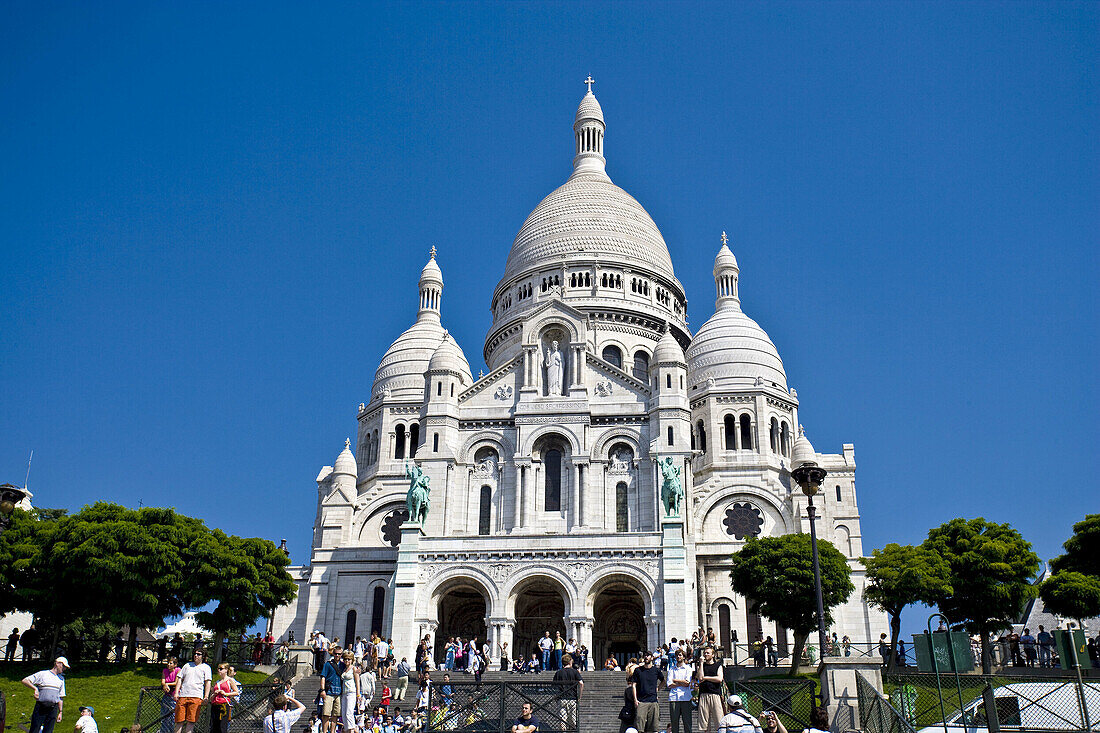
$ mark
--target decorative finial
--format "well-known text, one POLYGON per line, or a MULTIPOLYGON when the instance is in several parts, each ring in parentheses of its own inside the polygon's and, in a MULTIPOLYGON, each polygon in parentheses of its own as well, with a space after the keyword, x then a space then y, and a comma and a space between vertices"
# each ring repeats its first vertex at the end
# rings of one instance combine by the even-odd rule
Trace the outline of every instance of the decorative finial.
POLYGON ((799 437, 804 437, 804 429, 803 425, 800 424, 798 428, 798 433, 799 437))
POLYGON ((725 231, 723 231, 721 237, 721 241, 723 245, 724 246, 728 245, 728 239, 727 235, 725 231))
POLYGON ((431 259, 435 259, 435 258, 437 251, 435 246, 433 245, 430 250, 430 257, 431 259))
POLYGON ((350 438, 346 438, 345 443, 345 449, 350 449, 350 438))
POLYGON ((589 74, 585 81, 583 82, 587 84, 587 89, 588 93, 591 93, 591 87, 595 80, 589 74))

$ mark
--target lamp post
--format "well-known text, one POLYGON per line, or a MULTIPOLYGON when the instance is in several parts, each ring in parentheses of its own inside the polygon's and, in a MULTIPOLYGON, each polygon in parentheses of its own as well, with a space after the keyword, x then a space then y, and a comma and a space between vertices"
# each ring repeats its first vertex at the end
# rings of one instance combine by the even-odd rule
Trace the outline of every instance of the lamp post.
POLYGON ((27 496, 27 492, 23 489, 11 484, 0 485, 0 533, 7 529, 10 524, 12 514, 16 506, 27 496))
MULTIPOLYGON (((791 475, 808 498, 807 514, 810 525, 813 569, 814 573, 818 624, 819 648, 819 660, 824 658, 827 643, 821 575, 816 533, 816 508, 813 503, 813 496, 818 493, 827 474, 826 470, 817 464, 816 453, 800 426, 798 438, 794 447, 792 463, 795 467, 791 475)), ((823 676, 821 680, 821 694, 823 704, 827 704, 829 697, 827 679, 823 676)))

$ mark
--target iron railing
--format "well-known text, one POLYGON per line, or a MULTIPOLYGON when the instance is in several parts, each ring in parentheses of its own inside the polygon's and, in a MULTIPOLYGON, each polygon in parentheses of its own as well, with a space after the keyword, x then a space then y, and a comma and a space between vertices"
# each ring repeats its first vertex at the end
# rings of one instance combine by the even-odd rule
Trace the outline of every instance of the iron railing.
MULTIPOLYGON (((45 648, 23 649, 19 660, 12 658, 11 662, 38 659, 48 660, 62 654, 72 663, 82 662, 121 663, 129 662, 129 645, 127 640, 110 637, 96 639, 85 637, 63 637, 53 651, 48 654, 45 648)), ((140 641, 135 643, 135 660, 162 663, 170 656, 174 656, 182 663, 190 661, 196 648, 205 650, 208 660, 213 660, 215 647, 212 640, 173 641, 168 638, 152 641, 140 641)), ((229 640, 222 643, 223 660, 239 667, 250 667, 260 664, 268 665, 281 663, 279 646, 251 640, 229 640)))
POLYGON ((579 733, 584 730, 577 698, 578 683, 532 682, 485 682, 459 681, 444 684, 436 683, 430 687, 427 731, 478 731, 508 733, 521 714, 523 703, 531 703, 533 714, 540 722, 539 730, 557 733, 579 733))
POLYGON ((991 724, 983 693, 993 701, 995 718, 1003 729, 1026 729, 1030 731, 1100 731, 1100 682, 1077 683, 1076 678, 1058 677, 1032 677, 985 675, 959 675, 957 683, 954 678, 941 680, 943 686, 938 689, 934 673, 882 675, 884 692, 895 709, 917 730, 932 726, 963 727, 967 725, 987 728, 991 724))
POLYGON ((762 679, 758 678, 726 682, 732 693, 741 696, 746 709, 759 719, 764 711, 774 711, 789 731, 798 731, 809 726, 810 713, 815 703, 815 682, 807 679, 762 679))
POLYGON ((916 733, 910 722, 869 682, 865 678, 862 673, 857 673, 857 690, 860 728, 867 733, 916 733))
MULTIPOLYGON (((232 706, 232 723, 231 730, 238 732, 262 730, 263 718, 269 710, 270 699, 283 690, 283 686, 270 683, 241 686, 241 693, 232 706)), ((175 701, 158 686, 141 687, 138 705, 134 723, 147 732, 172 733, 174 725, 175 701)), ((200 710, 195 729, 202 731, 210 730, 210 704, 203 704, 200 710)))

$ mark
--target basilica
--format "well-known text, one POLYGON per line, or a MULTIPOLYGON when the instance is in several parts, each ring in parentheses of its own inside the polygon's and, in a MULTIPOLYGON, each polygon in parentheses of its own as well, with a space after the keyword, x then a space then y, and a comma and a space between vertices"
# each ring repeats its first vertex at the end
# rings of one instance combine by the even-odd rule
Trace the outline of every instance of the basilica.
POLYGON ((610 179, 605 169, 603 112, 589 85, 575 115, 573 173, 532 211, 516 236, 491 301, 492 322, 482 349, 488 372, 474 378, 463 350, 446 329, 443 306, 444 278, 434 250, 419 276, 419 299, 414 321, 389 347, 377 368, 369 400, 358 406, 358 434, 316 478, 318 501, 309 564, 289 568, 300 588, 295 601, 275 612, 273 633, 303 639, 316 628, 346 640, 378 631, 411 658, 417 639, 459 636, 508 644, 511 656, 529 655, 543 631, 558 631, 588 646, 594 660, 624 657, 703 627, 713 627, 723 647, 771 635, 785 654, 794 635, 757 614, 729 587, 730 556, 750 537, 809 531, 807 500, 790 478, 792 455, 811 456, 829 472, 818 505, 817 532, 848 556, 856 591, 835 613, 834 631, 867 642, 886 629, 885 616, 863 603, 862 543, 855 489, 855 452, 849 443, 837 454, 816 454, 799 427, 797 392, 788 386, 783 363, 767 333, 744 312, 738 293, 739 266, 723 232, 714 261, 715 310, 694 334, 687 324, 686 296, 661 233, 642 205, 610 179), (674 510, 662 504, 662 479, 678 469, 683 498, 674 510), (406 499, 411 479, 427 492, 410 519, 406 499))

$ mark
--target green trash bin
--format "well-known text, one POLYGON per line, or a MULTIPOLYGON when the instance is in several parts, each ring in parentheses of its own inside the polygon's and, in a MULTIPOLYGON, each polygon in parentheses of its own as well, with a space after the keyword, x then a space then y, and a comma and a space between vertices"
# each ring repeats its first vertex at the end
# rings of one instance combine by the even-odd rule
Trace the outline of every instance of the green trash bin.
POLYGON ((932 661, 932 650, 935 650, 937 666, 940 672, 955 672, 964 673, 974 670, 974 661, 971 651, 969 634, 959 631, 913 634, 913 643, 918 669, 923 672, 934 672, 932 661))
POLYGON ((1087 650, 1087 641, 1081 629, 1067 630, 1057 629, 1052 631, 1059 660, 1062 669, 1073 669, 1073 654, 1075 649, 1077 662, 1082 669, 1089 669, 1093 666, 1087 650))

